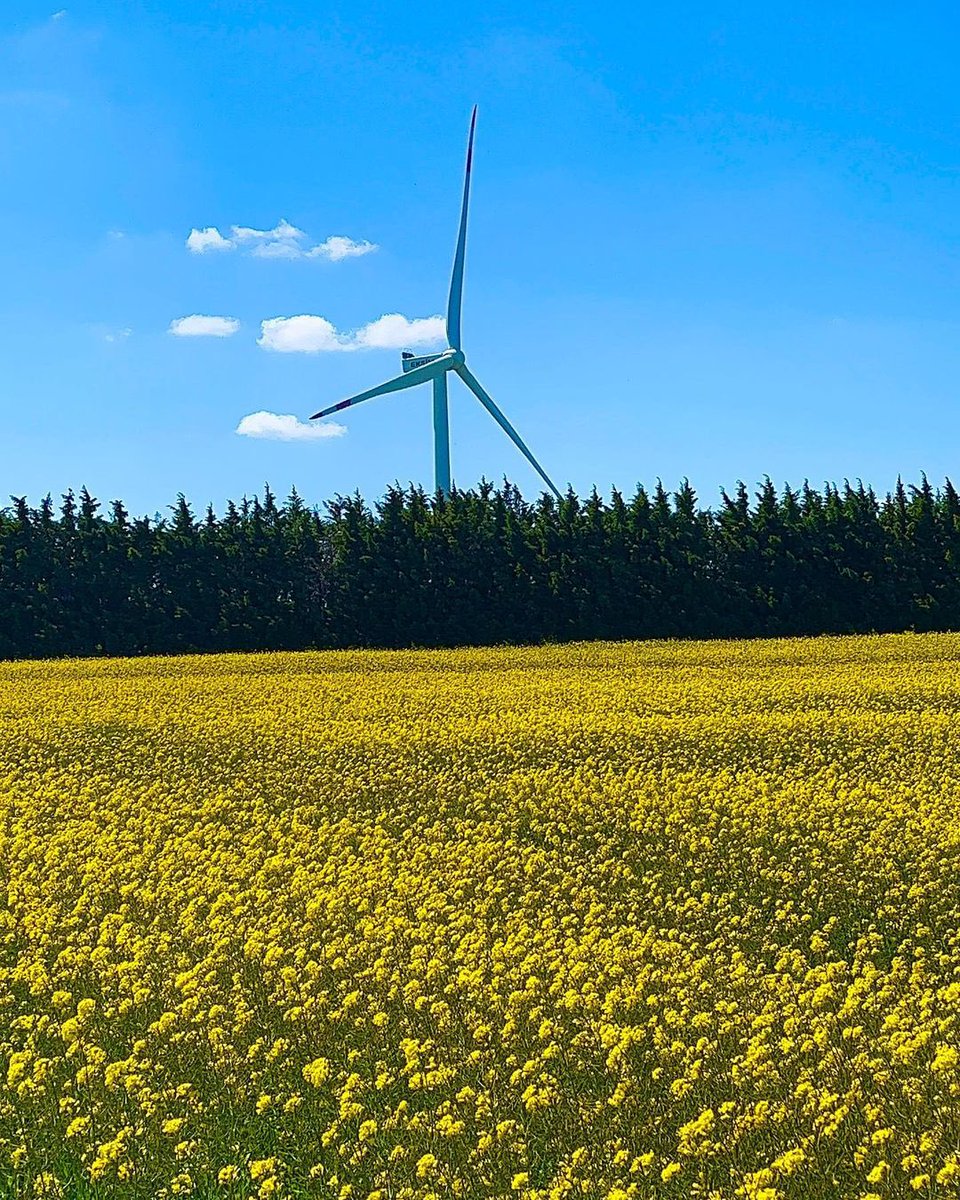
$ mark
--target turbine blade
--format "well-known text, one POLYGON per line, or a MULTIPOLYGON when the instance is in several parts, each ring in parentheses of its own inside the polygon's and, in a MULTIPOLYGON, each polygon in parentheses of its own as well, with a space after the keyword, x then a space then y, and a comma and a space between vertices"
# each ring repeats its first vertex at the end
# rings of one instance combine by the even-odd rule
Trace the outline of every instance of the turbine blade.
POLYGON ((440 359, 396 377, 318 412, 311 416, 311 420, 325 417, 375 397, 415 386, 431 379, 448 369, 448 361, 440 359))
POLYGON ((562 498, 560 493, 503 413, 481 386, 476 378, 463 363, 455 368, 463 381, 509 437, 558 499, 562 498))
POLYGON ((469 196, 471 180, 474 137, 477 112, 476 104, 472 112, 469 130, 461 214, 449 293, 446 325, 448 345, 455 349, 461 349, 461 310, 469 196))

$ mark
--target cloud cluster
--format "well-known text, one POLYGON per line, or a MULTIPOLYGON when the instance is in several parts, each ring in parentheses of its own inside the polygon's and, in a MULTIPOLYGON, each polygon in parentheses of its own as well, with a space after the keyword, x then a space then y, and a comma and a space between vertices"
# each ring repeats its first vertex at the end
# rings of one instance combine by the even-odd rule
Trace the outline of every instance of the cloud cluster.
POLYGON ((187 247, 192 253, 201 254, 213 251, 230 250, 234 248, 234 243, 223 237, 215 227, 210 227, 203 229, 192 229, 186 241, 187 247))
MULTIPOLYGON (((350 332, 339 331, 326 317, 307 314, 262 320, 258 346, 281 353, 318 353, 434 346, 445 341, 445 321, 440 315, 411 319, 399 313, 389 313, 350 332)), ((375 244, 338 235, 310 245, 305 233, 282 218, 274 228, 266 230, 234 225, 227 236, 216 227, 193 228, 185 241, 189 252, 200 255, 237 251, 261 258, 320 258, 333 262, 369 254, 378 248, 375 244)), ((346 428, 333 422, 305 423, 292 414, 278 414, 263 410, 243 416, 235 431, 239 436, 288 442, 326 440, 344 435, 346 428)), ((236 318, 195 314, 170 321, 169 332, 176 337, 231 337, 241 325, 236 318)))
POLYGON ((352 332, 341 332, 325 317, 313 315, 271 318, 262 322, 258 345, 265 349, 286 353, 303 353, 348 352, 367 349, 399 349, 405 347, 427 347, 442 343, 445 338, 445 322, 441 316, 410 319, 398 313, 384 315, 352 332))
POLYGON ((378 249, 377 244, 364 240, 358 241, 341 235, 331 236, 321 243, 309 244, 306 234, 282 218, 273 229, 265 230, 233 225, 228 236, 224 236, 217 227, 193 228, 186 240, 186 247, 194 254, 215 253, 240 249, 255 257, 292 259, 319 258, 332 262, 365 255, 378 249))
POLYGON ((286 441, 307 441, 328 439, 341 436, 346 433, 346 428, 334 422, 319 423, 304 423, 292 414, 277 414, 266 411, 258 411, 242 418, 235 431, 239 435, 253 438, 286 441))
MULTIPOLYGON (((406 347, 424 348, 441 344, 445 339, 445 321, 440 315, 423 318, 408 318, 399 312, 385 315, 351 332, 341 332, 325 317, 305 314, 291 317, 277 317, 262 321, 258 345, 265 349, 283 353, 302 353, 349 352, 363 350, 394 350, 406 347)), ((176 337, 231 337, 241 327, 238 318, 210 315, 193 314, 172 320, 167 331, 176 337)), ((127 336, 130 330, 123 330, 121 336, 127 336)))
POLYGON ((175 319, 171 323, 168 331, 175 336, 182 337, 216 337, 223 338, 231 336, 239 329, 240 323, 238 319, 229 317, 196 314, 175 319))

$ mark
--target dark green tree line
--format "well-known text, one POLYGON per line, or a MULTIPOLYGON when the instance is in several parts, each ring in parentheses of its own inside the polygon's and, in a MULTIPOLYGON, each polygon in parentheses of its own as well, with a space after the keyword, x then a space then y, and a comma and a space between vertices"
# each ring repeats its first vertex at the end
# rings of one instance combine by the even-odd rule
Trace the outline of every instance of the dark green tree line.
POLYGON ((767 479, 753 496, 742 483, 713 509, 701 506, 690 484, 623 495, 527 499, 510 483, 434 497, 417 488, 393 488, 371 508, 359 496, 337 497, 322 510, 308 508, 295 492, 280 504, 272 491, 199 516, 181 495, 164 519, 133 518, 118 500, 106 510, 86 490, 32 506, 21 496, 0 512, 0 656, 7 658, 364 646, 444 646, 597 639, 752 637, 810 634, 960 629, 960 497, 949 479, 937 490, 924 477, 918 486, 898 485, 882 498, 862 484, 779 490, 767 479))

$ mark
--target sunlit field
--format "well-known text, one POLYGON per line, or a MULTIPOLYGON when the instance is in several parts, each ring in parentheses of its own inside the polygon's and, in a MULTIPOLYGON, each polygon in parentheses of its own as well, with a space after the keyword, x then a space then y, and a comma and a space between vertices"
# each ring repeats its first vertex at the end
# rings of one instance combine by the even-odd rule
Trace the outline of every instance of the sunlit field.
POLYGON ((336 653, 0 664, 0 964, 0 1195, 47 1197, 338 1197, 353 1200, 570 1196, 801 1200, 958 1196, 960 1181, 960 635, 744 643, 597 645, 450 652, 336 653))

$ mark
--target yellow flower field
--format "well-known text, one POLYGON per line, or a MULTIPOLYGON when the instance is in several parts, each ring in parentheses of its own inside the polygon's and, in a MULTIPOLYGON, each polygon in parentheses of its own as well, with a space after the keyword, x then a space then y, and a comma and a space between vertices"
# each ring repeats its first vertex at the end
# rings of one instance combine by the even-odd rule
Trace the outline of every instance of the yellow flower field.
POLYGON ((559 1198, 569 1196, 799 1200, 960 1196, 960 636, 940 635, 750 643, 599 645, 444 652, 330 653, 0 665, 0 1195, 58 1197, 559 1198))

